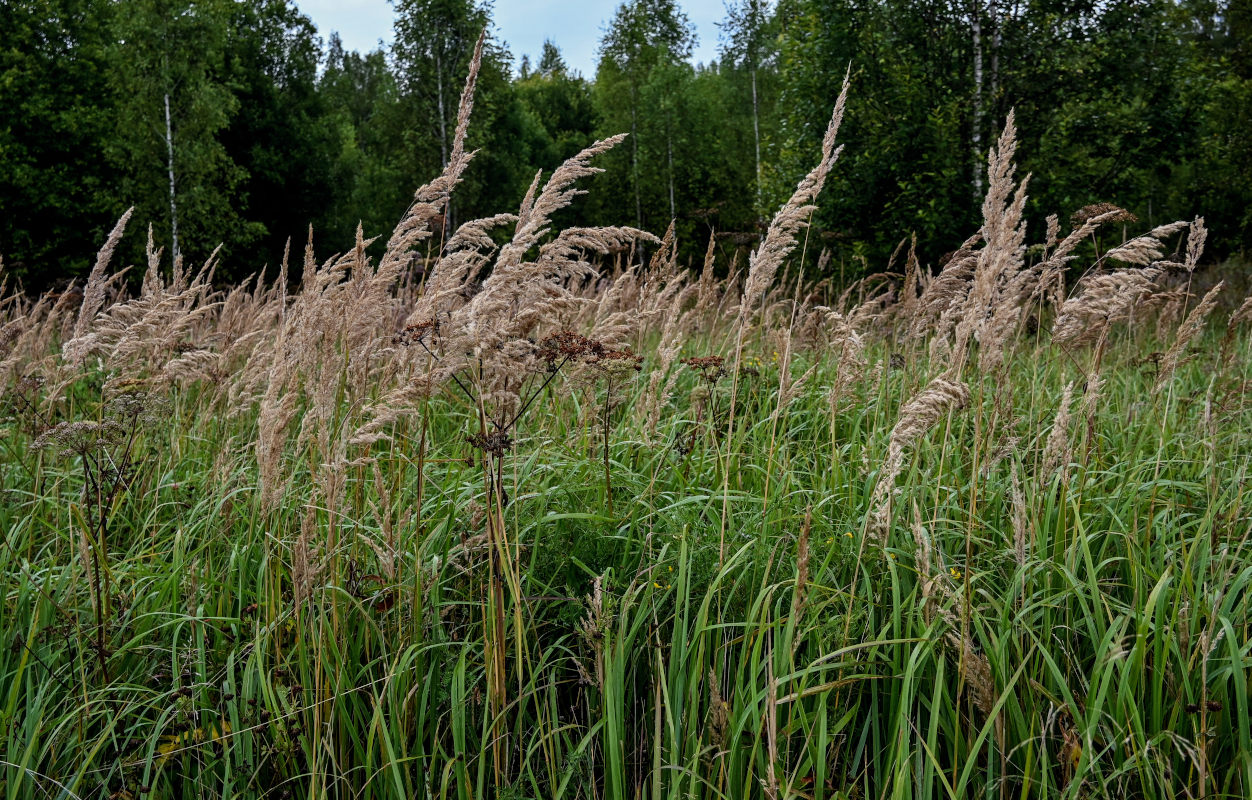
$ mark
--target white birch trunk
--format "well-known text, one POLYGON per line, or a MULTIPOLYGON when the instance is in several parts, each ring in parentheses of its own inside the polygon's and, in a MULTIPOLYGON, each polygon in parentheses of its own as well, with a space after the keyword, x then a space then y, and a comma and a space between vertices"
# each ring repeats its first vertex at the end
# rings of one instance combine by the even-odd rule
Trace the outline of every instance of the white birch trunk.
POLYGON ((172 257, 176 263, 180 254, 178 235, 176 200, 176 189, 174 165, 174 152, 169 94, 165 92, 164 99, 165 127, 167 150, 167 161, 171 218, 172 257))
POLYGON ((972 141, 974 158, 974 175, 973 186, 975 198, 980 199, 983 194, 983 182, 982 175, 984 154, 982 150, 983 104, 983 64, 981 6, 980 0, 975 0, 971 5, 971 28, 973 51, 974 88, 973 107, 972 141))

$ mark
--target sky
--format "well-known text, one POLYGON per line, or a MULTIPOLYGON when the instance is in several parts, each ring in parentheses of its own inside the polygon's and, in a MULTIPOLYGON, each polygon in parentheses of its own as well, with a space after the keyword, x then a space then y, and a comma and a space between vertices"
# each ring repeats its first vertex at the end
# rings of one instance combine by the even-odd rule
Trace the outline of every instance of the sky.
MULTIPOLYGON (((523 54, 529 54, 533 63, 537 62, 545 39, 550 38, 558 45, 568 65, 589 78, 594 76, 598 42, 621 0, 495 0, 493 16, 496 35, 506 43, 518 62, 523 54)), ((364 51, 375 49, 380 39, 388 44, 392 37, 393 8, 387 0, 296 0, 296 5, 313 20, 323 38, 327 38, 331 31, 338 31, 346 49, 364 51)), ((692 61, 706 63, 716 58, 719 43, 716 23, 724 17, 724 0, 680 0, 680 4, 696 28, 698 40, 692 61)))

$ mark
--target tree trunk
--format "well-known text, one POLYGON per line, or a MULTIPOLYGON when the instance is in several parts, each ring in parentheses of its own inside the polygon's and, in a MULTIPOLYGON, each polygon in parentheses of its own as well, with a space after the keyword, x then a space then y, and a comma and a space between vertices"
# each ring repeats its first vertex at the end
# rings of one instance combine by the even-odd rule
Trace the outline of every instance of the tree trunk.
POLYGON ((172 135, 172 127, 169 96, 168 91, 164 96, 165 125, 166 133, 168 178, 171 215, 172 256, 176 263, 180 253, 177 224, 175 170, 174 169, 174 151, 172 135))
POLYGON ((670 221, 674 220, 676 216, 674 189, 673 156, 672 147, 672 136, 667 129, 667 144, 668 188, 670 212, 670 221))
POLYGON ((635 198, 636 212, 636 227, 643 229, 639 179, 638 152, 637 117, 637 101, 634 87, 632 84, 631 93, 631 128, 630 137, 632 145, 632 179, 635 198))
POLYGON ((981 7, 981 0, 975 0, 971 5, 971 28, 973 51, 974 88, 973 107, 972 142, 974 158, 973 186, 975 199, 980 199, 983 194, 982 175, 984 154, 982 150, 983 102, 983 65, 981 7))
POLYGON ((998 4, 999 0, 990 0, 988 7, 989 20, 991 31, 991 53, 989 87, 989 95, 993 110, 995 112, 995 104, 999 94, 999 59, 1001 47, 1001 28, 998 4))
MULTIPOLYGON (((448 162, 448 145, 447 122, 443 89, 441 54, 437 49, 435 54, 436 76, 437 106, 439 120, 441 155, 441 165, 446 169, 448 162)), ((446 236, 453 214, 451 199, 449 197, 443 216, 443 229, 440 233, 446 236)))
POLYGON ((754 62, 751 69, 751 81, 753 112, 753 120, 755 155, 756 204, 758 212, 761 204, 761 166, 759 120, 759 108, 757 88, 757 70, 754 62))

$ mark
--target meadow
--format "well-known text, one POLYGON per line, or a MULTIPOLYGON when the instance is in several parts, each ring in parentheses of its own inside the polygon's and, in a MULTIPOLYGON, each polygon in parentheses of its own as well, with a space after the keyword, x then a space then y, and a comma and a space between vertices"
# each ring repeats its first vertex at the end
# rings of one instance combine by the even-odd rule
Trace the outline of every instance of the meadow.
POLYGON ((1097 206, 1026 232, 1027 176, 1016 174, 1013 117, 989 153, 982 227, 933 271, 906 240, 883 272, 842 285, 805 225, 837 158, 846 82, 814 166, 745 258, 679 265, 674 237, 627 228, 555 228, 552 222, 619 137, 598 143, 535 182, 518 212, 466 222, 444 235, 441 223, 465 166, 477 67, 471 70, 446 171, 421 189, 376 261, 359 234, 356 249, 327 258, 295 248, 276 277, 216 286, 213 261, 192 267, 151 247, 142 280, 111 263, 118 241, 139 223, 123 216, 81 288, 31 298, 10 283, 0 296, 0 493, 0 796, 73 798, 932 798, 1245 797, 1252 793, 1252 732, 1249 728, 1250 436, 1247 278, 1205 263, 1203 219, 1147 227, 1116 206, 1097 206))

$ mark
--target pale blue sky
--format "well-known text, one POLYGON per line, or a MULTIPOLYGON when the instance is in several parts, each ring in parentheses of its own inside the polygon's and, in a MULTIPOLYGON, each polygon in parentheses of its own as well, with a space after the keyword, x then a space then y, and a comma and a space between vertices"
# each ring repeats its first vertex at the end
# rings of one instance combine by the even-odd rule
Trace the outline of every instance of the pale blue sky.
MULTIPOLYGON (((518 61, 523 53, 529 54, 533 62, 537 61, 545 38, 551 38, 560 48, 568 64, 588 77, 594 77, 597 44, 621 0, 495 0, 493 16, 497 35, 507 43, 518 61)), ((324 39, 331 31, 338 30, 346 48, 364 51, 374 49, 380 40, 390 42, 392 34, 393 7, 385 0, 295 0, 300 9, 312 18, 324 39)), ((724 17, 724 0, 680 0, 680 4, 697 29, 698 42, 693 61, 708 62, 716 57, 719 44, 716 23, 724 17)))

